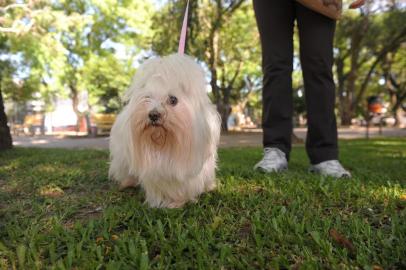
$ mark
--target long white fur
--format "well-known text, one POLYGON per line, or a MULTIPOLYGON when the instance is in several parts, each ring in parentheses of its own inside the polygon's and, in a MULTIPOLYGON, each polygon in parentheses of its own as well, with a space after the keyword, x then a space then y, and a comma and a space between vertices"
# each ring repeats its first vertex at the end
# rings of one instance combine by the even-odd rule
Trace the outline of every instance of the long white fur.
POLYGON ((139 69, 134 77, 132 84, 125 94, 124 99, 127 104, 117 118, 111 130, 110 143, 110 152, 111 162, 108 176, 116 181, 123 187, 141 185, 146 193, 146 202, 152 207, 165 207, 174 208, 183 206, 187 201, 195 201, 201 193, 214 189, 216 185, 215 173, 217 156, 217 150, 220 134, 220 118, 215 108, 207 96, 205 79, 203 70, 194 60, 187 56, 179 54, 175 54, 165 57, 159 57, 147 60, 139 69), (164 117, 162 126, 156 127, 149 124, 148 113, 152 110, 159 111, 164 117), (178 97, 178 103, 175 107, 167 103, 170 95, 178 97))

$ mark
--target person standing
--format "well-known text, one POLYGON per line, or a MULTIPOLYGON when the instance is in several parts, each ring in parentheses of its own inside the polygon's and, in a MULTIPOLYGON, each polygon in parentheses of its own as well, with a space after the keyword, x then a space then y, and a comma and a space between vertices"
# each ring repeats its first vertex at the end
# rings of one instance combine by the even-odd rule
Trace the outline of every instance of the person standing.
MULTIPOLYGON (((255 165, 254 169, 266 172, 280 172, 287 169, 291 146, 293 104, 292 87, 294 22, 297 21, 299 33, 300 53, 300 58, 303 74, 308 120, 308 132, 306 142, 306 149, 311 165, 308 171, 338 178, 351 176, 350 172, 345 169, 338 160, 337 125, 334 111, 335 103, 335 86, 332 69, 333 65, 333 44, 336 21, 309 9, 294 0, 253 0, 255 14, 261 42, 262 52, 263 86, 263 113, 262 120, 264 155, 262 160, 255 165)), ((349 7, 354 8, 362 6, 366 0, 357 0, 349 7)), ((327 5, 338 0, 322 0, 327 5)))

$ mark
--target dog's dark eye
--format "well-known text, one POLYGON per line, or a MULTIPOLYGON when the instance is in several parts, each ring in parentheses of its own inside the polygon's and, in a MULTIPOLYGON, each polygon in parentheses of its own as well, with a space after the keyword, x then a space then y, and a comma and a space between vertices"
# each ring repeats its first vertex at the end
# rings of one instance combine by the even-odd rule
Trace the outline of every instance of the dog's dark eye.
POLYGON ((177 97, 173 96, 169 96, 168 103, 173 106, 177 105, 178 101, 177 97))

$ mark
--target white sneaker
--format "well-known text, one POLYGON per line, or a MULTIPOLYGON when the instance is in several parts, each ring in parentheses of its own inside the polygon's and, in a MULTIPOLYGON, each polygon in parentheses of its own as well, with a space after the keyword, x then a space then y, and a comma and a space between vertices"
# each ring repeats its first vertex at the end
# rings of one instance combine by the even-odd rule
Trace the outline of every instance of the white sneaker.
POLYGON ((254 170, 258 170, 269 173, 272 172, 280 172, 288 169, 288 164, 285 153, 280 150, 276 148, 264 148, 264 155, 263 159, 254 166, 254 170))
POLYGON ((338 160, 328 160, 330 161, 325 161, 315 165, 311 165, 309 169, 309 172, 316 173, 325 176, 331 176, 337 178, 351 178, 351 173, 343 168, 343 167, 338 160))

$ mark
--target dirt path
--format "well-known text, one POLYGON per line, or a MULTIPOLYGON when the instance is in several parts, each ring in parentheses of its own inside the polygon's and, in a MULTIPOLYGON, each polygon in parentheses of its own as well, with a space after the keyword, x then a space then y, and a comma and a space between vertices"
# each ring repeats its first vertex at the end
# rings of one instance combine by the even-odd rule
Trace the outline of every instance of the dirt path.
MULTIPOLYGON (((89 138, 85 137, 48 136, 41 136, 27 137, 14 137, 14 146, 49 148, 74 148, 107 149, 108 147, 108 137, 89 138)), ((221 136, 221 140, 220 147, 224 148, 235 147, 240 147, 255 146, 260 147, 262 143, 262 134, 259 129, 251 132, 242 132, 225 134, 221 136)), ((339 131, 339 139, 348 139, 365 138, 365 128, 341 128, 339 131)), ((381 136, 388 137, 406 137, 406 129, 385 128, 380 136, 378 128, 373 128, 370 133, 370 136, 374 138, 381 136)), ((300 139, 304 140, 306 136, 306 128, 295 129, 295 133, 300 139)))

